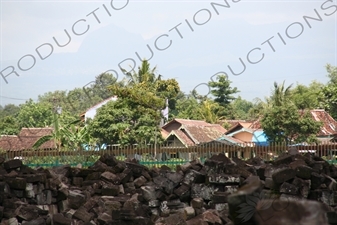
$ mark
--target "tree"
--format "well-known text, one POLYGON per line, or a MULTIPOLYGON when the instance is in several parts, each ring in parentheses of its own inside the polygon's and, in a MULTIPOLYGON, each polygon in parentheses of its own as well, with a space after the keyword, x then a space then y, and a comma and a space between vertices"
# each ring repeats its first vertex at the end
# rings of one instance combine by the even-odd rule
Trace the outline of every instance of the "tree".
POLYGON ((161 110, 165 108, 165 98, 174 97, 179 93, 180 89, 178 84, 174 79, 162 80, 160 75, 156 76, 155 68, 151 69, 148 61, 144 60, 139 68, 137 72, 127 74, 129 81, 126 86, 112 85, 108 88, 111 92, 118 96, 118 101, 110 102, 98 109, 95 118, 91 121, 90 126, 91 133, 94 138, 98 138, 101 142, 109 144, 117 144, 126 145, 135 144, 142 145, 158 143, 161 139, 161 135, 159 125, 162 118, 161 110))
POLYGON ((291 103, 286 103, 279 106, 276 106, 269 108, 262 118, 261 123, 263 129, 269 141, 276 142, 286 142, 287 144, 294 143, 308 142, 311 143, 316 142, 316 135, 319 131, 322 124, 319 122, 313 120, 311 116, 309 111, 305 111, 303 110, 299 111, 295 105, 291 103))
POLYGON ((21 105, 20 110, 18 114, 17 119, 19 126, 20 130, 23 127, 45 127, 51 125, 53 122, 53 106, 49 103, 37 103, 32 100, 28 100, 25 104, 21 105))
POLYGON ((233 108, 233 113, 236 119, 241 119, 245 120, 248 119, 252 119, 250 115, 249 116, 249 111, 252 107, 253 109, 253 103, 249 101, 242 99, 241 96, 237 96, 239 97, 235 99, 235 100, 231 102, 232 110, 233 108))
POLYGON ((235 98, 233 95, 239 92, 237 88, 235 87, 233 88, 230 86, 231 82, 226 75, 218 75, 216 79, 218 81, 211 81, 210 80, 209 85, 211 89, 211 94, 215 97, 214 100, 214 101, 218 103, 222 106, 225 107, 229 105, 235 98))
POLYGON ((292 84, 287 87, 285 87, 285 81, 283 81, 282 85, 275 82, 274 83, 274 89, 269 99, 267 100, 270 105, 273 106, 281 106, 289 101, 290 101, 292 84))
POLYGON ((214 123, 219 123, 220 121, 224 119, 224 117, 218 115, 217 112, 218 110, 222 108, 218 103, 211 100, 206 100, 202 102, 201 102, 200 106, 197 111, 201 116, 203 120, 209 123, 216 124, 214 123))
POLYGON ((218 81, 211 81, 208 83, 210 88, 211 88, 211 93, 214 97, 214 101, 219 104, 219 107, 217 107, 216 115, 222 118, 233 119, 234 119, 235 115, 234 116, 232 105, 230 104, 235 98, 236 97, 232 96, 240 91, 235 87, 234 88, 230 86, 232 82, 228 79, 227 75, 221 74, 216 76, 216 80, 218 81))
POLYGON ((268 103, 259 98, 255 98, 254 100, 253 98, 253 104, 252 108, 249 109, 248 113, 250 118, 253 120, 257 119, 261 117, 265 114, 266 110, 268 110, 269 106, 268 103))
POLYGON ((321 92, 322 96, 320 96, 319 101, 322 102, 324 109, 335 119, 337 119, 337 72, 337 67, 332 66, 329 64, 327 64, 326 67, 328 74, 328 76, 330 79, 326 86, 323 87, 321 92))
POLYGON ((316 142, 316 135, 321 127, 321 123, 313 120, 311 116, 309 111, 299 110, 292 100, 291 89, 291 85, 287 87, 284 86, 285 81, 280 85, 274 82, 274 89, 271 96, 268 100, 268 107, 265 108, 263 117, 261 120, 261 124, 264 131, 270 141, 291 143, 293 142, 297 143, 306 141, 307 142, 316 142))
POLYGON ((0 120, 0 135, 17 135, 20 131, 19 125, 15 117, 10 115, 8 116, 2 117, 0 120))
POLYGON ((313 109, 320 108, 321 106, 320 100, 321 96, 321 90, 322 90, 324 86, 323 84, 316 81, 313 81, 307 86, 299 84, 291 90, 291 94, 292 96, 291 98, 295 105, 300 109, 313 109))
POLYGON ((142 62, 141 66, 138 67, 138 72, 133 71, 133 73, 127 72, 123 69, 124 72, 128 81, 128 85, 130 85, 130 86, 142 83, 146 83, 147 85, 154 86, 157 81, 161 80, 161 75, 156 76, 156 67, 155 67, 151 69, 148 60, 143 59, 142 62))
POLYGON ((178 97, 177 98, 175 108, 172 112, 171 115, 171 119, 178 118, 190 119, 195 120, 202 120, 203 118, 201 114, 199 112, 200 105, 197 99, 191 93, 188 95, 184 95, 184 93, 180 93, 178 97))
POLYGON ((156 140, 161 141, 161 136, 158 124, 159 124, 160 112, 149 108, 145 105, 134 102, 132 104, 133 96, 129 98, 118 98, 118 100, 109 102, 105 105, 98 109, 95 118, 90 122, 89 127, 91 135, 95 138, 99 139, 101 143, 126 145, 139 144, 154 144, 156 140))
POLYGON ((337 66, 333 66, 330 64, 328 64, 325 66, 328 74, 327 76, 329 77, 329 83, 337 84, 337 66))
POLYGON ((0 111, 0 118, 3 118, 7 116, 15 116, 13 117, 17 116, 18 112, 20 111, 20 107, 16 105, 12 104, 8 104, 3 107, 1 105, 0 108, 1 106, 0 111))

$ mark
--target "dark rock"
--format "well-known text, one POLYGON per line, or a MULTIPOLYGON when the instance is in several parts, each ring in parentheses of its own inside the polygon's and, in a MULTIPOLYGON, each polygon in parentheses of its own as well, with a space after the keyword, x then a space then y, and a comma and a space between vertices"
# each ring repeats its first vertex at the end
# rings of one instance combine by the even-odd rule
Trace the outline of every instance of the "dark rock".
POLYGON ((73 190, 75 191, 69 190, 68 201, 69 207, 74 208, 72 209, 77 209, 79 208, 85 203, 86 199, 85 195, 80 191, 73 190))
POLYGON ((73 214, 73 218, 84 221, 84 222, 88 222, 92 220, 94 217, 95 216, 91 213, 87 212, 85 208, 84 207, 81 207, 73 214))
POLYGON ((310 179, 311 177, 311 173, 315 171, 310 167, 303 165, 304 166, 299 166, 295 169, 296 173, 296 176, 303 179, 310 179))
POLYGON ((147 179, 143 176, 139 176, 141 177, 136 178, 132 184, 134 184, 135 187, 138 188, 144 185, 147 181, 147 179))
POLYGON ((32 220, 28 222, 25 221, 21 224, 24 225, 46 225, 46 220, 43 218, 38 218, 33 220, 32 220))
POLYGON ((60 213, 56 214, 54 214, 52 218, 53 224, 56 225, 72 225, 72 219, 64 217, 64 215, 60 213))
POLYGON ((107 225, 112 224, 112 216, 106 213, 103 213, 99 215, 97 219, 98 223, 101 225, 107 225))
POLYGON ((25 179, 23 178, 18 177, 16 178, 8 178, 5 180, 7 184, 8 184, 10 188, 21 190, 25 190, 26 186, 26 182, 27 183, 25 179))
POLYGON ((259 199, 260 193, 262 189, 262 184, 260 180, 255 178, 243 186, 239 188, 237 192, 230 195, 227 198, 229 208, 229 212, 230 216, 235 224, 243 224, 243 222, 242 217, 246 218, 246 222, 253 222, 253 214, 247 214, 247 216, 243 215, 247 213, 246 211, 242 211, 242 208, 246 206, 247 205, 252 207, 253 210, 256 205, 256 204, 259 199))
POLYGON ((212 196, 211 199, 212 202, 215 203, 227 203, 227 197, 228 197, 230 193, 224 192, 215 191, 212 196))
POLYGON ((190 197, 191 192, 191 188, 190 185, 188 185, 184 183, 182 185, 174 190, 174 194, 175 194, 183 201, 188 201, 188 200, 190 197))
POLYGON ((114 167, 113 166, 117 165, 118 161, 113 155, 104 154, 104 155, 100 157, 99 161, 100 161, 108 166, 114 167))
POLYGON ((212 173, 212 172, 207 175, 209 184, 210 183, 219 184, 240 184, 240 176, 238 175, 229 175, 222 173, 212 173))
POLYGON ((318 188, 323 183, 325 179, 325 177, 315 172, 314 171, 311 175, 311 189, 314 190, 318 188))
POLYGON ((328 222, 330 225, 336 225, 337 223, 337 213, 333 211, 329 212, 327 212, 327 216, 328 222))
POLYGON ((280 186, 280 193, 283 193, 291 195, 297 195, 298 193, 298 189, 300 189, 296 186, 292 184, 285 182, 280 186))
POLYGON ((8 170, 16 169, 22 166, 22 161, 18 159, 12 159, 14 160, 10 160, 3 163, 5 164, 3 164, 5 169, 8 170))
POLYGON ((282 168, 276 171, 272 174, 272 178, 274 182, 280 184, 284 182, 292 179, 295 178, 296 173, 293 169, 289 168, 282 168))
POLYGON ((101 193, 102 195, 111 196, 117 196, 119 193, 119 186, 117 185, 107 183, 109 184, 103 184, 101 191, 102 189, 101 193))
POLYGON ((285 201, 279 200, 263 200, 258 202, 256 208, 256 212, 254 217, 258 225, 283 224, 311 225, 328 225, 326 215, 324 210, 322 204, 313 201, 305 200, 291 200, 289 199, 285 201))
POLYGON ((293 163, 293 155, 285 155, 281 156, 274 160, 273 164, 276 165, 280 165, 284 164, 286 165, 291 163, 292 161, 293 163))
POLYGON ((190 171, 186 173, 183 179, 183 182, 189 185, 191 185, 193 183, 204 183, 206 178, 205 174, 199 172, 194 170, 190 170, 190 171))

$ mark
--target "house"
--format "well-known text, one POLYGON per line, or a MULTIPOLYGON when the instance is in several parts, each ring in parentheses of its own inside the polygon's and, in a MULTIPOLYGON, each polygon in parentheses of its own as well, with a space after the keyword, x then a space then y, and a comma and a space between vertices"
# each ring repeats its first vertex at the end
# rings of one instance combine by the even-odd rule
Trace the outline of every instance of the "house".
POLYGON ((337 136, 337 121, 333 119, 329 113, 322 109, 317 109, 313 110, 310 110, 311 115, 312 117, 315 121, 319 121, 323 123, 320 130, 316 135, 318 140, 321 142, 327 142, 336 140, 337 136))
MULTIPOLYGON (((0 149, 7 151, 19 151, 28 149, 32 149, 37 140, 44 136, 52 134, 53 130, 53 128, 46 127, 48 128, 22 128, 22 129, 18 135, 2 135, 0 138, 0 149)), ((55 144, 53 140, 51 140, 41 145, 38 149, 42 150, 42 149, 46 150, 47 149, 55 149, 55 144)))
POLYGON ((117 96, 111 96, 111 97, 104 100, 100 102, 86 110, 86 112, 85 112, 80 115, 82 120, 83 121, 87 121, 88 118, 93 119, 95 116, 98 108, 99 108, 106 104, 110 101, 115 101, 117 100, 117 96))
MULTIPOLYGON (((229 128, 226 133, 227 136, 230 136, 245 142, 252 142, 256 145, 261 145, 265 146, 269 144, 261 126, 261 117, 255 121, 250 122, 244 121, 239 121, 235 123, 232 123, 232 127, 229 128)), ((328 142, 333 141, 337 139, 337 122, 329 114, 329 113, 322 109, 315 109, 309 111, 313 119, 316 121, 322 122, 322 127, 316 135, 317 139, 321 142, 328 142)), ((303 113, 302 109, 299 113, 303 113)))
POLYGON ((205 143, 216 140, 224 135, 227 130, 218 124, 211 124, 204 121, 197 120, 179 119, 174 119, 163 126, 162 129, 169 134, 165 137, 163 136, 169 146, 176 147, 187 147, 199 145, 205 143))

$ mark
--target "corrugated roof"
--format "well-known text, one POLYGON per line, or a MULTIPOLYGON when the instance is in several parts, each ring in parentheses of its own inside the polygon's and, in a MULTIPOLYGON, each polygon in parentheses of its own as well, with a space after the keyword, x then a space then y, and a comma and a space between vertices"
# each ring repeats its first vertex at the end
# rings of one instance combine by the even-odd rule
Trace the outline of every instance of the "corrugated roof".
POLYGON ((225 140, 232 143, 237 144, 244 144, 245 142, 239 139, 226 135, 225 135, 221 137, 217 140, 225 140))
POLYGON ((337 122, 331 117, 329 113, 328 113, 324 110, 320 109, 316 109, 314 110, 310 110, 310 112, 312 116, 315 121, 319 121, 323 122, 321 129, 317 135, 318 136, 327 136, 331 135, 333 136, 337 134, 337 122))

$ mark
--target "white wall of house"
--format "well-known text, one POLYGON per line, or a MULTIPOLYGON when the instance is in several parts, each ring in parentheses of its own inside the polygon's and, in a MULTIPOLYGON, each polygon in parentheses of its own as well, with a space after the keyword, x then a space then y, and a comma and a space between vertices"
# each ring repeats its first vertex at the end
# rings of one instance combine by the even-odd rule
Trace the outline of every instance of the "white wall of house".
POLYGON ((93 119, 95 116, 98 108, 99 108, 106 104, 110 101, 116 101, 117 99, 117 97, 115 96, 112 97, 107 99, 90 108, 85 114, 85 120, 86 122, 88 118, 89 118, 93 119))

